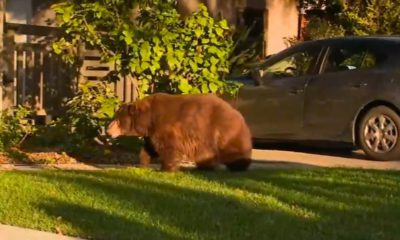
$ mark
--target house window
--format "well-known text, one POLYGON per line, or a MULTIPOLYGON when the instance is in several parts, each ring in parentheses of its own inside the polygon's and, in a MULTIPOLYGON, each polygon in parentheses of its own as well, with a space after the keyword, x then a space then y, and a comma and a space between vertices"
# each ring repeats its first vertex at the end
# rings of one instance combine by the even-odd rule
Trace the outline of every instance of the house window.
POLYGON ((32 12, 31 1, 29 0, 13 0, 11 1, 7 1, 6 4, 6 21, 8 22, 25 24, 29 24, 32 17, 32 12))
POLYGON ((243 13, 243 18, 245 26, 249 27, 253 27, 249 35, 250 38, 258 38, 263 34, 264 30, 264 10, 248 8, 245 8, 244 12, 243 13))

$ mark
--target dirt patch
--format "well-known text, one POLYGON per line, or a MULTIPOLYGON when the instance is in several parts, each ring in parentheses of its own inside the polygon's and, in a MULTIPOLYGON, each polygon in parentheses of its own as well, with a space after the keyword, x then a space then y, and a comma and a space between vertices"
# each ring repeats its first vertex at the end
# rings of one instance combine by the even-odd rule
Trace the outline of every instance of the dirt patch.
POLYGON ((138 162, 137 154, 119 149, 98 149, 93 153, 78 155, 80 154, 73 154, 65 152, 59 149, 39 148, 31 148, 27 149, 23 148, 12 148, 5 152, 0 152, 0 164, 72 164, 81 163, 104 164, 134 164, 138 162))
POLYGON ((7 155, 6 153, 2 152, 0 152, 0 164, 6 164, 10 163, 10 159, 11 160, 7 155))

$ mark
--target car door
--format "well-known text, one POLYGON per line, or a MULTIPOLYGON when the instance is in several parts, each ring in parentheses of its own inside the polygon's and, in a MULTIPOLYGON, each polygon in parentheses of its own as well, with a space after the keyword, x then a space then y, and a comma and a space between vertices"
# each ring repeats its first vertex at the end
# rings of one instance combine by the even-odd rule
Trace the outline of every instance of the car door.
POLYGON ((383 71, 374 69, 377 63, 375 54, 369 50, 367 43, 360 41, 353 41, 349 43, 332 43, 329 47, 322 66, 320 74, 311 79, 308 84, 305 96, 305 124, 304 129, 307 139, 348 141, 351 140, 351 125, 357 111, 368 101, 374 84, 371 80, 379 78, 383 71))
POLYGON ((305 86, 309 77, 313 74, 321 52, 321 46, 317 45, 304 45, 290 49, 269 59, 260 69, 262 73, 257 80, 258 85, 248 84, 240 89, 237 104, 238 109, 244 116, 251 129, 254 138, 266 138, 270 139, 281 138, 293 138, 301 131, 303 124, 304 96, 305 86))

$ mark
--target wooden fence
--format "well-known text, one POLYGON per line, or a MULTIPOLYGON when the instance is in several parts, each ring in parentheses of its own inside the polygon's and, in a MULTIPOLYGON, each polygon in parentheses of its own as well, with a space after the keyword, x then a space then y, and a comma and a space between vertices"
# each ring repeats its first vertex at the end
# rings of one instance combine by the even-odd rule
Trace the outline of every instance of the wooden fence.
MULTIPOLYGON (((3 109, 12 107, 21 104, 29 104, 37 109, 37 115, 58 115, 62 113, 62 102, 76 91, 79 83, 90 81, 99 81, 109 73, 113 68, 111 64, 100 63, 100 56, 98 52, 94 50, 82 48, 81 55, 83 63, 80 69, 74 69, 63 62, 60 57, 54 54, 51 50, 49 39, 59 35, 59 30, 53 27, 37 26, 24 24, 4 23, 4 46, 1 60, 3 68, 2 105, 3 109), (42 37, 44 38, 36 43, 30 43, 16 44, 14 38, 16 34, 29 36, 32 39, 42 37)), ((121 79, 115 83, 111 84, 120 100, 127 102, 133 101, 135 97, 134 90, 134 81, 129 78, 121 79)))
MULTIPOLYGON (((90 49, 83 49, 82 54, 81 52, 83 63, 79 71, 79 75, 78 82, 95 81, 99 81, 107 75, 115 67, 111 64, 105 63, 100 63, 100 55, 98 51, 90 49)), ((120 77, 119 81, 111 85, 120 100, 126 102, 130 102, 134 100, 136 96, 134 87, 135 83, 134 79, 130 78, 126 78, 120 77)))

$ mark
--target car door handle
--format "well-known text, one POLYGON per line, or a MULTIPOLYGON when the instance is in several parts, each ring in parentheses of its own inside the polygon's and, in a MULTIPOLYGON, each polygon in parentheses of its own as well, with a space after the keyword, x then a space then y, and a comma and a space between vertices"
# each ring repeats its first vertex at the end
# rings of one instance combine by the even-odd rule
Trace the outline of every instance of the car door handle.
POLYGON ((369 84, 365 83, 359 83, 351 85, 352 88, 362 88, 367 86, 369 84))
POLYGON ((304 90, 302 89, 297 88, 293 88, 289 90, 289 94, 293 95, 297 95, 298 94, 303 93, 304 90))

